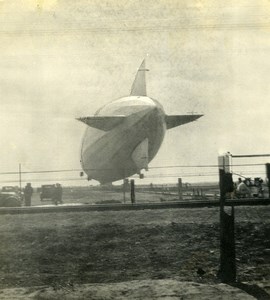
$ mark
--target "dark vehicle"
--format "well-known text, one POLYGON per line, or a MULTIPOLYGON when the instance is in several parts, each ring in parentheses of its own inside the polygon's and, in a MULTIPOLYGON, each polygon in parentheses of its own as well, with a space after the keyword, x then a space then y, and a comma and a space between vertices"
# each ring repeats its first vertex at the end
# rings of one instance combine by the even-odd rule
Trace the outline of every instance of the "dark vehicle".
POLYGON ((1 192, 0 193, 0 207, 18 207, 22 205, 21 201, 18 187, 6 186, 4 187, 3 187, 1 192))
POLYGON ((42 185, 41 188, 40 199, 41 201, 48 200, 52 200, 54 199, 55 185, 42 185))

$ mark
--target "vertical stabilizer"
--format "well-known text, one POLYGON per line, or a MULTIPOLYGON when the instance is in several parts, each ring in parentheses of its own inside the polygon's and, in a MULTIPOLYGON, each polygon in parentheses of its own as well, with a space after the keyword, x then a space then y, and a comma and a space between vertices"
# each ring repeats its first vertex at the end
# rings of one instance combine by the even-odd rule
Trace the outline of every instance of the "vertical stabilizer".
POLYGON ((145 68, 145 60, 143 60, 138 70, 134 81, 131 90, 131 96, 145 96, 147 95, 146 91, 146 87, 145 72, 150 70, 145 68))

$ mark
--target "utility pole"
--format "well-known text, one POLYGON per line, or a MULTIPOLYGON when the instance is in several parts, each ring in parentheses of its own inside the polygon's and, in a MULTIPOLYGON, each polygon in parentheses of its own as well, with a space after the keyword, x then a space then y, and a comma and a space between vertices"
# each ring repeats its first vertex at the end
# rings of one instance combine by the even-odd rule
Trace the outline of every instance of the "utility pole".
POLYGON ((19 181, 20 195, 20 199, 22 202, 22 192, 21 177, 21 164, 19 164, 19 181))

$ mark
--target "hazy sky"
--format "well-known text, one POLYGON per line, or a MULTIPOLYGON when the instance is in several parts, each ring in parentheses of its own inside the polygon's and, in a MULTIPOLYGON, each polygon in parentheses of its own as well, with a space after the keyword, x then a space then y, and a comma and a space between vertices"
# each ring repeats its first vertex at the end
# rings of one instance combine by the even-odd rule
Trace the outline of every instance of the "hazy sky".
MULTIPOLYGON (((20 162, 24 171, 51 170, 80 168, 79 157, 80 145, 85 125, 75 120, 76 117, 91 115, 102 105, 129 93, 137 69, 144 57, 150 71, 147 75, 147 87, 148 95, 158 100, 168 114, 182 114, 193 111, 206 115, 196 122, 168 131, 160 151, 149 166, 216 164, 218 152, 229 151, 234 154, 270 153, 269 131, 270 59, 270 1, 204 1, 148 0, 134 1, 120 0, 114 1, 58 0, 0 0, 0 137, 1 141, 0 156, 0 172, 17 171, 20 162)), ((158 174, 187 173, 186 169, 163 170, 158 174)), ((45 176, 59 179, 63 174, 45 176)), ((78 177, 78 171, 71 176, 78 177)), ((1 180, 7 178, 2 175, 1 180)))

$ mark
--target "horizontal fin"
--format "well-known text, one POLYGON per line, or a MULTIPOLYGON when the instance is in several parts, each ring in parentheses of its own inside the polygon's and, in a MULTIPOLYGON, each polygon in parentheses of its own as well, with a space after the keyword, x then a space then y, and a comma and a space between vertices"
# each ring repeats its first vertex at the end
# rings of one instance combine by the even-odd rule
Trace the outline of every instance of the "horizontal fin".
POLYGON ((169 129, 188 123, 194 121, 203 116, 204 115, 196 115, 192 114, 194 115, 166 115, 165 119, 166 121, 167 129, 169 129))
POLYGON ((77 120, 78 120, 86 124, 91 127, 105 131, 108 131, 112 129, 116 126, 120 124, 125 118, 125 116, 120 115, 118 116, 93 116, 77 118, 77 120))

